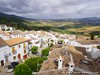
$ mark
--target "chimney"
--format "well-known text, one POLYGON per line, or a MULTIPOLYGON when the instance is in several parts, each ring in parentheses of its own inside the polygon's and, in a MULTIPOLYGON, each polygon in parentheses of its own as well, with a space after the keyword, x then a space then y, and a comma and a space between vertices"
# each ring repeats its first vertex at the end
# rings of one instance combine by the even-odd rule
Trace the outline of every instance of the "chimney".
POLYGON ((72 55, 70 53, 70 59, 71 59, 69 63, 68 62, 69 66, 68 69, 70 74, 71 73, 72 73, 74 69, 74 65, 75 65, 73 61, 72 55))
POLYGON ((58 60, 58 69, 62 69, 62 65, 63 61, 62 63, 62 58, 60 54, 60 58, 58 60))

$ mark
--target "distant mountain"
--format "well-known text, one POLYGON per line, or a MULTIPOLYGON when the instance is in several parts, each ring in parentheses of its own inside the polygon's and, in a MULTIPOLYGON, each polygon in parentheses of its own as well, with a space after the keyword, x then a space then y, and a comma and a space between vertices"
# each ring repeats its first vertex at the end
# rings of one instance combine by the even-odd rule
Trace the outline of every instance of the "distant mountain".
POLYGON ((96 26, 100 26, 100 18, 94 17, 88 17, 86 18, 77 18, 79 19, 73 18, 61 19, 52 19, 46 20, 44 21, 49 21, 49 20, 53 21, 62 22, 62 21, 67 22, 77 22, 83 24, 88 24, 96 26))
POLYGON ((34 19, 26 18, 14 15, 10 15, 0 12, 0 24, 8 24, 6 25, 11 26, 17 29, 26 30, 34 30, 32 29, 37 30, 42 30, 40 29, 45 30, 53 30, 57 31, 58 30, 62 30, 72 28, 82 28, 84 26, 100 26, 100 18, 94 17, 83 18, 75 19, 70 18, 64 19, 34 19), (73 23, 68 23, 68 22, 72 22, 73 23))
POLYGON ((52 21, 63 22, 61 21, 70 22, 78 22, 84 24, 88 24, 97 26, 100 25, 100 18, 94 17, 81 18, 75 19, 77 18, 73 18, 61 19, 34 19, 21 17, 15 15, 11 15, 5 14, 0 12, 0 18, 3 17, 10 17, 11 19, 11 17, 23 20, 27 20, 34 21, 32 20, 37 21, 52 21))
POLYGON ((96 26, 100 26, 100 18, 94 17, 87 17, 89 18, 84 18, 76 19, 76 21, 84 24, 88 24, 96 26))
POLYGON ((34 19, 22 17, 14 15, 10 15, 0 12, 0 17, 13 17, 22 19, 27 20, 32 20, 34 19))
POLYGON ((27 22, 26 18, 21 17, 13 15, 10 15, 3 13, 0 12, 0 24, 5 24, 9 26, 11 26, 17 29, 23 29, 21 30, 28 29, 27 26, 27 22))

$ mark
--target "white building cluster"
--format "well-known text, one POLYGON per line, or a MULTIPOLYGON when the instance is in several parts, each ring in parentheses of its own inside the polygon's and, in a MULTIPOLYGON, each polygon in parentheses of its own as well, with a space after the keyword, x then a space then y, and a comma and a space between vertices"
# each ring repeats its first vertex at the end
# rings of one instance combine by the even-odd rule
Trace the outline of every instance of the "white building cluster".
MULTIPOLYGON (((17 61, 20 59, 25 59, 29 57, 29 55, 28 55, 32 47, 32 46, 36 46, 40 48, 45 47, 43 48, 50 46, 51 43, 56 44, 57 44, 59 40, 63 40, 71 36, 72 35, 64 35, 54 32, 37 31, 27 31, 23 32, 18 30, 12 30, 8 32, 7 30, 7 26, 5 25, 3 26, 2 24, 0 27, 1 27, 0 34, 0 66, 3 66, 6 62, 10 62, 17 61), (61 39, 61 37, 66 37, 63 39, 61 39), (5 29, 5 31, 2 30, 5 29)), ((75 37, 72 38, 75 39, 75 37)))
MULTIPOLYGON (((100 57, 100 49, 95 48, 99 45, 100 45, 100 42, 99 41, 83 40, 77 40, 75 35, 62 34, 55 32, 38 31, 27 31, 21 32, 23 31, 16 30, 12 28, 8 33, 8 31, 3 31, 2 32, 3 27, 1 24, 0 29, 1 29, 0 32, 0 66, 3 66, 6 62, 10 61, 10 62, 14 61, 18 61, 20 59, 25 59, 29 57, 29 55, 28 55, 32 47, 32 46, 36 46, 40 48, 45 47, 43 48, 50 46, 51 42, 53 44, 58 44, 60 40, 61 42, 62 40, 62 43, 74 46, 82 47, 86 48, 87 53, 91 55, 93 57, 91 58, 96 58, 100 57)), ((7 26, 4 26, 4 29, 6 30, 7 28, 7 26)))

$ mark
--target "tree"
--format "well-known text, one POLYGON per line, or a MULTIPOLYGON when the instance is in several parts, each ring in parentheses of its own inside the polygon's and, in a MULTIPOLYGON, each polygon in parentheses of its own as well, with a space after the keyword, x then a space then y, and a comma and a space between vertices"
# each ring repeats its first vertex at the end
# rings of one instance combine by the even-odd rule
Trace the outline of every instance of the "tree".
POLYGON ((32 71, 31 70, 26 64, 20 64, 16 66, 14 70, 14 75, 32 75, 32 71))
POLYGON ((91 40, 94 40, 94 35, 95 34, 91 33, 91 40))
POLYGON ((38 51, 38 47, 37 46, 33 46, 31 50, 33 54, 38 51))
POLYGON ((42 52, 42 56, 48 56, 49 54, 50 47, 43 49, 42 52))
POLYGON ((41 67, 41 63, 48 58, 38 57, 33 57, 35 58, 30 58, 25 61, 25 63, 31 70, 32 71, 36 72, 39 71, 40 67, 41 67))

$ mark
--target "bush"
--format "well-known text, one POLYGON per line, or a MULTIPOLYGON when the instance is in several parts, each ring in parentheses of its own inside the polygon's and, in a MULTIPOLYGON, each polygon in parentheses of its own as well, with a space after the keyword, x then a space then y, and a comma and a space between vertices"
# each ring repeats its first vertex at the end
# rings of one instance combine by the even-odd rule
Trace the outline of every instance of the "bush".
POLYGON ((41 67, 41 63, 44 63, 42 62, 48 58, 37 57, 33 57, 35 58, 30 58, 25 61, 25 64, 28 65, 28 66, 31 70, 32 71, 36 72, 39 71, 40 67, 41 67))
POLYGON ((49 54, 50 47, 46 48, 43 50, 42 51, 42 56, 48 56, 49 54))
POLYGON ((33 54, 38 51, 38 47, 37 46, 33 46, 31 50, 33 54))
POLYGON ((100 49, 100 45, 96 47, 98 48, 99 49, 100 49))
POLYGON ((58 44, 62 44, 64 41, 65 40, 60 40, 59 39, 58 44))
POLYGON ((32 71, 31 70, 26 64, 20 64, 16 66, 14 70, 14 75, 32 75, 32 71))
POLYGON ((52 44, 51 42, 49 47, 52 47, 53 46, 53 42, 52 44))
POLYGON ((10 29, 6 29, 6 31, 10 31, 10 29))

